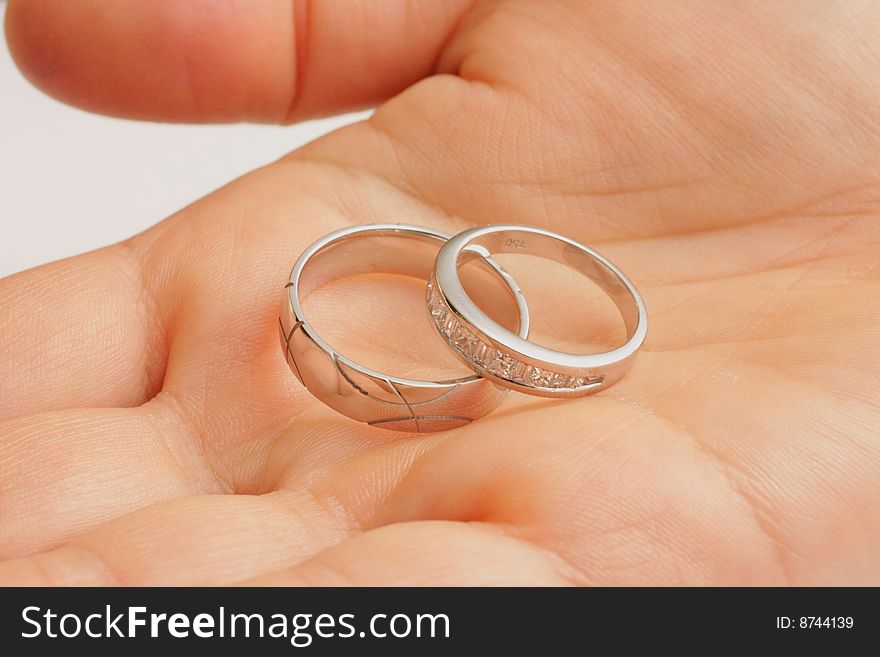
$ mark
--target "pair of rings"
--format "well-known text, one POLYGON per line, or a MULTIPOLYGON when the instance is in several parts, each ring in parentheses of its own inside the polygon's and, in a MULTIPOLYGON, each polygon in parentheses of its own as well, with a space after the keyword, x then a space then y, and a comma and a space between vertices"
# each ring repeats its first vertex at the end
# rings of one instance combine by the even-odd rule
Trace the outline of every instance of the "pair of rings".
POLYGON ((382 428, 410 432, 432 432, 454 428, 488 414, 508 389, 545 397, 579 397, 607 388, 623 376, 646 336, 647 318, 643 299, 628 278, 612 263, 588 247, 556 233, 532 227, 513 225, 488 225, 463 231, 454 237, 427 227, 389 223, 349 227, 330 233, 308 247, 294 265, 282 299, 279 323, 282 348, 287 362, 299 381, 319 400, 348 417, 382 428), (335 279, 367 272, 398 274, 427 280, 426 301, 431 320, 445 343, 475 373, 461 378, 437 381, 409 379, 386 374, 358 364, 338 352, 319 336, 304 314, 301 299, 317 288, 335 279), (574 354, 554 350, 529 341, 529 313, 523 293, 512 277, 491 255, 499 253, 523 253, 559 261, 594 281, 613 301, 621 314, 628 335, 625 344, 604 353, 574 354), (459 270, 470 261, 482 274, 481 290, 491 298, 507 297, 516 320, 516 330, 509 330, 487 314, 465 289, 459 270))

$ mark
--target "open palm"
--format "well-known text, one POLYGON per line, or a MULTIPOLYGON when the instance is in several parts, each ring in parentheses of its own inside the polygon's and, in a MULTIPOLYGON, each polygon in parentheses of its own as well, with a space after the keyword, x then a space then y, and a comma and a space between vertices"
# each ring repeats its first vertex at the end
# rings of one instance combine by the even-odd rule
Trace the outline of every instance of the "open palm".
MULTIPOLYGON (((287 121, 388 99, 369 120, 345 128, 237 181, 123 244, 12 276, 0 288, 0 583, 173 584, 769 584, 880 583, 880 90, 880 5, 808 3, 396 2, 63 3, 10 1, 7 23, 10 44, 22 70, 48 92, 89 109, 146 119, 287 121), (625 380, 594 397, 562 402, 512 395, 498 411, 467 426, 439 434, 407 436, 357 424, 320 405, 290 375, 277 344, 277 303, 289 268, 301 249, 331 229, 383 219, 429 225, 451 232, 486 222, 524 223, 557 230, 600 250, 629 274, 645 297, 652 323, 643 351, 625 380)), ((313 305, 333 339, 349 341, 349 354, 404 374, 452 359, 431 335, 420 303, 423 283, 357 277, 318 291, 313 305), (401 344, 383 346, 375 331, 360 335, 349 309, 365 303, 396 319, 401 344)), ((536 278, 535 330, 574 340, 584 325, 598 342, 615 328, 588 298, 575 305, 536 278)))

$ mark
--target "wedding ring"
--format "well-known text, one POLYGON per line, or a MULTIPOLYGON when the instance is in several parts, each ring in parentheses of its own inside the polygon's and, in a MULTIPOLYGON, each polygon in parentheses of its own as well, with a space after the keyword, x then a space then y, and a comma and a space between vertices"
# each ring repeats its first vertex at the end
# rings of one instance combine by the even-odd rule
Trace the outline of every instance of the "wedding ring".
POLYGON ((591 249, 559 234, 536 228, 513 225, 488 225, 467 230, 451 238, 439 251, 427 292, 427 302, 429 313, 442 337, 459 357, 482 376, 502 386, 529 394, 548 397, 578 397, 606 388, 621 378, 631 364, 646 335, 647 317, 643 300, 632 283, 615 265, 591 249), (625 324, 627 339, 623 345, 610 351, 593 354, 575 354, 558 351, 539 345, 502 327, 479 308, 465 290, 459 275, 463 253, 480 252, 485 257, 498 253, 529 254, 561 262, 595 282, 616 304, 625 324))
MULTIPOLYGON (((462 425, 486 414, 498 404, 506 390, 473 373, 456 379, 435 381, 409 379, 385 374, 359 364, 341 354, 319 336, 303 311, 301 300, 313 290, 335 279, 367 272, 389 273, 429 279, 437 250, 450 238, 442 232, 419 226, 388 223, 348 227, 326 235, 307 248, 295 263, 282 298, 279 322, 282 348, 289 366, 302 384, 320 401, 350 418, 386 429, 413 432, 439 431, 462 425)), ((529 326, 528 311, 520 289, 507 272, 494 260, 471 254, 482 282, 490 287, 498 286, 491 294, 509 297, 519 337, 527 338, 529 326)))

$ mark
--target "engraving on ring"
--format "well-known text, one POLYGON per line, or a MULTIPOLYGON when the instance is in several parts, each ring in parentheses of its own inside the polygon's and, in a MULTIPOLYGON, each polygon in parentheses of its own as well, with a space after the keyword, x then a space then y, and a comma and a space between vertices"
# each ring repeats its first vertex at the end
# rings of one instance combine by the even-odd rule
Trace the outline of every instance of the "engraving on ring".
MULTIPOLYGON (((460 407, 460 399, 467 396, 468 391, 461 381, 450 382, 432 389, 420 390, 389 378, 363 374, 344 366, 338 352, 331 350, 324 353, 332 364, 336 377, 333 385, 325 390, 335 399, 346 400, 344 404, 352 404, 352 398, 361 398, 350 409, 356 408, 360 420, 372 426, 410 432, 437 431, 470 423, 475 419, 466 413, 456 412, 468 407, 460 407)), ((304 320, 295 320, 287 329, 284 319, 279 316, 278 325, 282 349, 288 364, 300 382, 308 387, 314 385, 313 374, 304 375, 300 359, 309 352, 293 345, 297 333, 304 330, 304 320)), ((315 372, 314 368, 306 366, 306 372, 315 372)))
POLYGON ((504 246, 509 248, 522 249, 526 248, 525 240, 513 238, 509 238, 504 241, 504 246))

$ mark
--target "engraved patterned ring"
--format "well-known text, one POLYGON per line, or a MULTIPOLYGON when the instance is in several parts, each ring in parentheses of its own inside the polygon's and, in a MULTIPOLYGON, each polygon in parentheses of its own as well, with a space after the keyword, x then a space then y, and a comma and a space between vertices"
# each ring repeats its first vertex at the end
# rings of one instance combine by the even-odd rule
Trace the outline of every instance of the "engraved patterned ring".
POLYGON ((529 394, 548 397, 579 397, 608 387, 623 376, 643 342, 647 329, 647 316, 644 302, 633 284, 615 265, 591 249, 559 234, 532 227, 513 225, 488 225, 467 230, 450 239, 439 251, 427 292, 427 302, 429 313, 444 340, 460 358, 484 377, 502 386, 529 394), (459 275, 462 254, 477 251, 486 256, 498 253, 522 253, 559 261, 592 280, 614 301, 624 321, 627 339, 623 345, 607 352, 594 354, 574 354, 553 350, 530 341, 505 329, 484 313, 466 292, 459 275))
MULTIPOLYGON (((425 227, 387 223, 355 226, 338 230, 319 239, 305 250, 294 265, 281 302, 279 323, 282 350, 290 367, 301 383, 322 402, 350 418, 386 429, 411 432, 439 431, 462 425, 491 411, 507 391, 474 374, 450 380, 432 381, 410 379, 388 375, 356 363, 339 353, 318 335, 303 311, 301 300, 315 289, 332 280, 366 272, 388 273, 429 279, 437 250, 450 238, 447 234, 425 227)), ((517 284, 499 264, 474 252, 471 257, 475 262, 474 274, 482 276, 482 285, 488 286, 490 298, 512 301, 509 310, 516 318, 518 335, 527 338, 529 326, 528 309, 517 284)))

